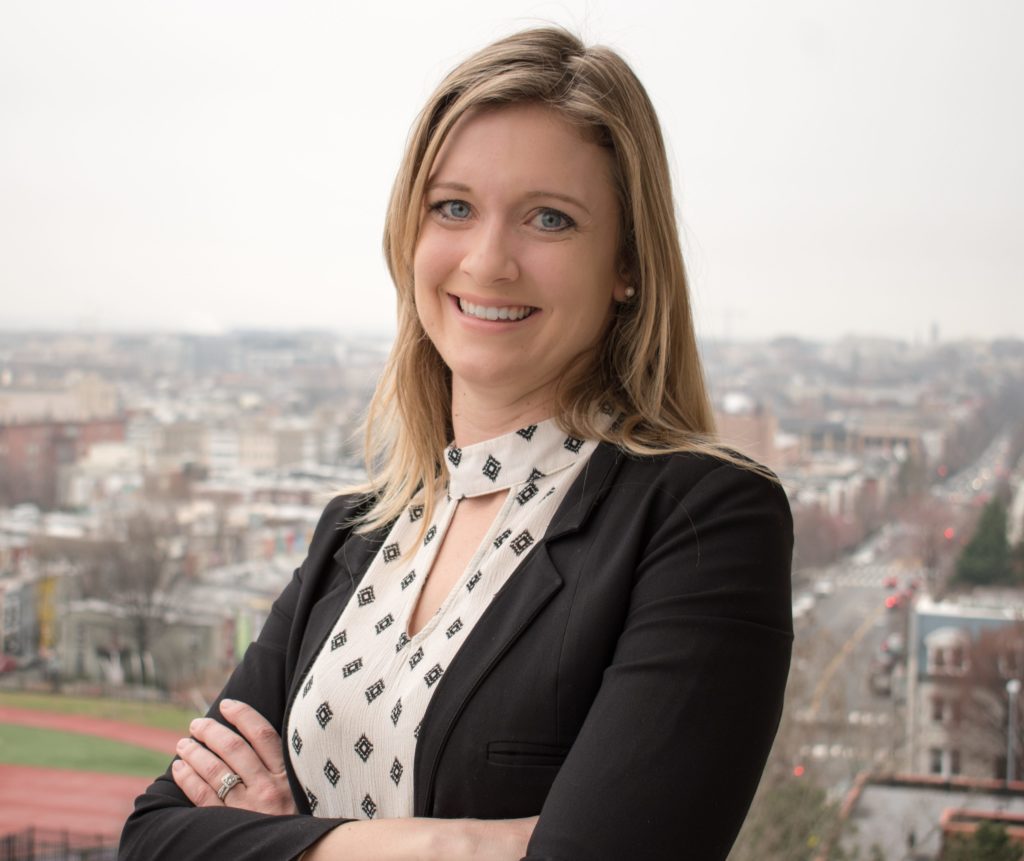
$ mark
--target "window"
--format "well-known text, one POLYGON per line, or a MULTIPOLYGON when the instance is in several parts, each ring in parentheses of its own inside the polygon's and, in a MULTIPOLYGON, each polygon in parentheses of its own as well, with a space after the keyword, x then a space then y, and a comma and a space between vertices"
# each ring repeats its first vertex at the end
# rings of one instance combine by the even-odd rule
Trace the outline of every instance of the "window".
POLYGON ((931 701, 931 722, 948 724, 954 726, 960 725, 962 716, 962 704, 960 700, 955 698, 947 698, 940 696, 934 696, 931 701))
POLYGON ((943 773, 943 753, 942 749, 936 748, 931 748, 929 751, 929 771, 931 774, 940 775, 943 773))
POLYGON ((997 665, 1000 675, 1005 679, 1020 678, 1021 672, 1021 665, 1020 656, 1022 649, 1022 645, 1018 643, 1011 648, 1007 649, 999 654, 997 658, 997 665))
POLYGON ((924 637, 928 664, 928 673, 934 675, 961 675, 968 670, 970 636, 965 630, 950 626, 935 629, 924 637))
POLYGON ((959 749, 952 749, 950 752, 950 773, 953 775, 959 775, 961 771, 961 754, 959 749))

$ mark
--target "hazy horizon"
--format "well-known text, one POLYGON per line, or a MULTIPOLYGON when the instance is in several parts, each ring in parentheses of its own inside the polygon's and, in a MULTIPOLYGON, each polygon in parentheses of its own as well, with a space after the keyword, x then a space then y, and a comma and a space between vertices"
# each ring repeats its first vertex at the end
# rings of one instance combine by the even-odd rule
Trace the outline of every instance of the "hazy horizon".
POLYGON ((668 141, 699 334, 708 339, 755 340, 783 336, 830 341, 848 334, 925 343, 936 325, 940 341, 1024 336, 1019 296, 1024 280, 1024 119, 1013 109, 1024 74, 1024 6, 1008 0, 822 4, 801 0, 772 4, 683 2, 667 9, 654 2, 444 2, 359 8, 318 0, 295 6, 237 2, 158 5, 112 0, 91 4, 14 0, 0 5, 0 282, 4 295, 0 329, 220 332, 241 329, 312 329, 391 336, 395 303, 379 247, 385 204, 409 126, 426 96, 446 70, 474 49, 509 31, 554 20, 619 50, 634 67, 659 111, 668 141))

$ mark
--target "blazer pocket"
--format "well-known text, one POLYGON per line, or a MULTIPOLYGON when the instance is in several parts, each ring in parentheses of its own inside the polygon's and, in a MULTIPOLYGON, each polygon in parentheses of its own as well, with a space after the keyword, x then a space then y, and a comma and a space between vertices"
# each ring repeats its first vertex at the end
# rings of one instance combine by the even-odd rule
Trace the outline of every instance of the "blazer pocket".
POLYGON ((566 746, 514 741, 492 741, 487 744, 487 758, 490 763, 508 766, 561 767, 570 749, 566 746))

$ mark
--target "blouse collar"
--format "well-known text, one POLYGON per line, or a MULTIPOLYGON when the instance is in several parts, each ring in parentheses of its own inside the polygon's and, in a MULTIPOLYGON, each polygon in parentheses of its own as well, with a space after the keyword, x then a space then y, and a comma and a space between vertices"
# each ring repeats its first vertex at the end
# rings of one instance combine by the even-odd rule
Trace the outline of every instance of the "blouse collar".
POLYGON ((536 424, 527 426, 494 438, 460 448, 453 443, 446 448, 444 456, 449 475, 448 495, 453 499, 483 495, 517 486, 566 468, 590 451, 584 448, 585 440, 568 435, 557 426, 554 419, 548 419, 536 424))

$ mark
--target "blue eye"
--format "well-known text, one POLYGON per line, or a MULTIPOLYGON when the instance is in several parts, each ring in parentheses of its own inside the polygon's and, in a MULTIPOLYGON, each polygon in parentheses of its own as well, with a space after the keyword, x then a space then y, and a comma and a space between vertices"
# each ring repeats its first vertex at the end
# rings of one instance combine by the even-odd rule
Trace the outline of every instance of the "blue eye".
POLYGON ((457 220, 465 220, 470 216, 471 212, 470 206, 465 201, 457 200, 443 200, 430 205, 430 210, 437 213, 444 219, 457 220))
POLYGON ((558 232, 563 231, 575 226, 575 222, 567 215, 557 210, 545 208, 539 211, 533 220, 536 226, 544 231, 551 232, 558 232))

